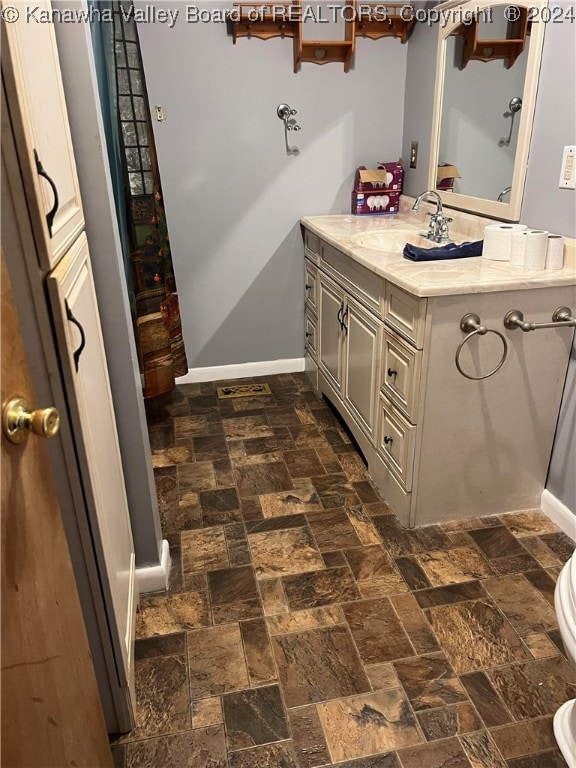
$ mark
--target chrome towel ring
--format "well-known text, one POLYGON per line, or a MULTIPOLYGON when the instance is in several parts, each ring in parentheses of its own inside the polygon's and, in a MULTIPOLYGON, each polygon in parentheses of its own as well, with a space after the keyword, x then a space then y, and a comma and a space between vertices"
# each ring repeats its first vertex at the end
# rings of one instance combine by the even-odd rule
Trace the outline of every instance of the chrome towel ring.
POLYGON ((502 366, 507 358, 508 350, 507 342, 503 334, 496 330, 486 328, 481 322, 480 317, 474 313, 468 313, 461 318, 460 327, 463 332, 467 334, 458 345, 455 354, 455 364, 460 374, 469 379, 474 380, 483 380, 495 374, 502 366), (497 365, 489 372, 480 376, 474 376, 467 373, 461 367, 459 358, 461 351, 464 346, 473 336, 477 335, 481 336, 488 333, 493 333, 500 337, 503 345, 503 354, 501 359, 497 365))

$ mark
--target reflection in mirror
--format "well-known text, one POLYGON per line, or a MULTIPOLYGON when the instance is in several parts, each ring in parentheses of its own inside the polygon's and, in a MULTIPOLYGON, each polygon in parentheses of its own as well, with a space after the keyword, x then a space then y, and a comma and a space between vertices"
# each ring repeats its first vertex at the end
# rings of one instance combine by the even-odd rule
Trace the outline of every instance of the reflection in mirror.
MULTIPOLYGON (((497 201, 499 197, 512 183, 520 117, 518 107, 522 102, 530 36, 527 37, 524 49, 508 69, 508 59, 471 60, 463 67, 465 37, 454 34, 446 39, 446 58, 438 160, 440 165, 447 164, 457 167, 457 175, 445 177, 453 180, 453 190, 462 194, 497 201)), ((490 8, 492 23, 483 18, 478 25, 478 39, 484 41, 506 39, 508 23, 504 16, 504 8, 490 8)), ((443 179, 438 188, 449 189, 452 183, 443 179)), ((486 45, 484 53, 490 54, 486 45)))
POLYGON ((454 21, 440 29, 436 76, 435 109, 433 117, 432 148, 429 179, 430 187, 439 189, 446 205, 514 221, 519 217, 533 116, 544 25, 537 22, 536 8, 540 0, 531 3, 532 9, 527 7, 529 0, 517 0, 513 6, 500 0, 477 0, 452 5, 454 21), (463 23, 463 11, 468 8, 469 15, 463 23))

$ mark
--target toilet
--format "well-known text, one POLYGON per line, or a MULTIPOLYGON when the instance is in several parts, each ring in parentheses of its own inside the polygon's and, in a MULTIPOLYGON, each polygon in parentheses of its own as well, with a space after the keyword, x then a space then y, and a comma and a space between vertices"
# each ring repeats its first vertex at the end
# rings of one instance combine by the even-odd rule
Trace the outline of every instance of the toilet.
MULTIPOLYGON (((576 667, 576 551, 564 566, 558 578, 554 596, 556 615, 566 654, 571 663, 576 667)), ((554 734, 559 747, 569 768, 576 768, 576 698, 567 702, 560 707, 554 717, 554 734)))

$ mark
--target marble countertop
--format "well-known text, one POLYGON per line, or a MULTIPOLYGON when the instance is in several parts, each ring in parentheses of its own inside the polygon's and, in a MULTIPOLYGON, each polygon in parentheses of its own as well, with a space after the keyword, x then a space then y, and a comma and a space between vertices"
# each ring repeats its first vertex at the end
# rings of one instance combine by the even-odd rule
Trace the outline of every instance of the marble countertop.
MULTIPOLYGON (((414 229, 415 236, 426 228, 423 210, 417 214, 405 212, 382 216, 329 215, 305 217, 300 220, 303 225, 322 239, 345 253, 358 263, 416 296, 424 297, 440 295, 453 295, 562 286, 576 285, 576 240, 567 240, 565 244, 564 268, 560 270, 527 271, 504 262, 492 261, 479 257, 431 262, 413 262, 404 258, 401 252, 389 252, 361 246, 354 242, 354 236, 363 233, 388 230, 392 233, 396 230, 414 229)), ((450 237, 457 242, 482 238, 483 228, 487 221, 483 220, 475 227, 462 218, 460 232, 451 225, 450 237)), ((431 241, 428 247, 435 247, 431 241)))

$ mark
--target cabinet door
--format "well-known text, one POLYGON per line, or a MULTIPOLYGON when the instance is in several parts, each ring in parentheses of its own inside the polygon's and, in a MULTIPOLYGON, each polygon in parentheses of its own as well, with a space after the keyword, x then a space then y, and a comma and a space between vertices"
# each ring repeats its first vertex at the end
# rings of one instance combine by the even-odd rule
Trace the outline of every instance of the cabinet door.
POLYGON ((305 260, 305 300, 306 304, 313 312, 317 312, 318 295, 317 280, 318 272, 317 267, 306 259, 305 260))
POLYGON ((305 352, 311 356, 315 362, 317 359, 317 345, 318 329, 317 331, 318 322, 316 316, 311 312, 307 310, 305 320, 305 352))
POLYGON ((33 4, 34 19, 27 20, 28 7, 21 3, 2 3, 4 11, 11 13, 19 11, 19 19, 12 23, 2 23, 2 68, 10 110, 10 117, 18 148, 20 169, 10 168, 9 173, 21 172, 28 195, 30 216, 36 236, 40 266, 45 271, 52 269, 77 238, 84 226, 81 200, 62 84, 58 54, 53 24, 34 20, 51 11, 49 0, 41 0, 33 4), (58 204, 51 227, 47 226, 47 215, 55 206, 55 194, 49 181, 39 174, 34 152, 57 190, 58 204))
POLYGON ((111 637, 116 645, 117 663, 120 685, 127 686, 133 696, 133 687, 130 683, 133 677, 134 629, 137 593, 135 581, 135 558, 113 407, 86 237, 83 233, 47 279, 50 301, 63 372, 69 394, 70 418, 74 433, 96 548, 100 555, 100 575, 107 600, 108 620, 111 626, 111 637))
POLYGON ((331 383, 338 391, 341 389, 343 336, 340 321, 344 308, 344 291, 323 274, 319 272, 320 302, 319 327, 319 359, 320 367, 331 383))
POLYGON ((355 300, 348 298, 344 314, 344 319, 346 342, 346 350, 344 358, 344 390, 345 400, 359 418, 364 428, 371 437, 374 431, 378 390, 379 353, 382 324, 355 300))

